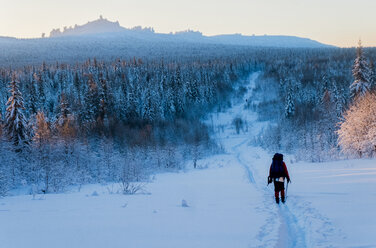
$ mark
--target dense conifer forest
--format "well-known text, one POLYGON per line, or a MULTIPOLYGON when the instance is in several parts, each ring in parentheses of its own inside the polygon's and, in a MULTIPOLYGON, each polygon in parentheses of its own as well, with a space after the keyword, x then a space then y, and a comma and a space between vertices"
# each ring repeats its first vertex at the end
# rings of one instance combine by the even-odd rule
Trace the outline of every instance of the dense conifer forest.
MULTIPOLYGON (((130 182, 144 182, 153 172, 180 169, 187 165, 185 161, 198 159, 221 150, 219 142, 210 138, 213 127, 205 125, 203 121, 208 113, 219 112, 231 106, 231 99, 242 96, 241 86, 252 72, 259 71, 263 73, 257 84, 254 97, 257 104, 247 105, 257 111, 261 120, 269 121, 269 127, 253 139, 271 151, 279 150, 295 154, 297 158, 312 161, 323 161, 343 156, 338 141, 338 129, 344 113, 352 102, 350 86, 354 80, 352 71, 357 53, 355 49, 324 48, 314 49, 251 48, 235 46, 224 46, 216 47, 196 47, 195 52, 179 57, 182 51, 176 52, 172 49, 163 56, 116 58, 99 56, 103 59, 90 58, 83 62, 71 60, 70 55, 54 63, 40 61, 42 58, 30 58, 31 61, 0 67, 1 150, 0 155, 0 194, 23 185, 33 185, 38 192, 57 192, 66 190, 68 186, 89 183, 120 182, 127 193, 138 188, 130 182)), ((370 92, 375 90, 375 69, 372 62, 376 59, 376 49, 364 49, 364 59, 369 67, 368 83, 370 92)), ((366 154, 373 156, 372 148, 366 154)), ((196 166, 195 162, 187 166, 196 166)))

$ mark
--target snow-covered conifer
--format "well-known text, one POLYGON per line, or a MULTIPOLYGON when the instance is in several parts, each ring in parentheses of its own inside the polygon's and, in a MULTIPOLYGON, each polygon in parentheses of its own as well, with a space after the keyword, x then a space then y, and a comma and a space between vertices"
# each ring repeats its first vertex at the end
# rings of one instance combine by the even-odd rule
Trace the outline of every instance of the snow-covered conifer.
POLYGON ((357 57, 354 62, 353 70, 352 71, 354 79, 354 81, 350 86, 350 94, 353 100, 354 99, 363 96, 369 91, 370 87, 370 73, 369 66, 364 56, 361 41, 359 41, 359 45, 357 49, 357 57))
POLYGON ((27 113, 30 115, 36 114, 38 109, 38 102, 36 88, 35 78, 32 76, 30 76, 31 80, 27 83, 26 88, 26 96, 27 96, 25 100, 25 107, 27 111, 26 113, 27 113))
POLYGON ((285 107, 285 116, 288 118, 293 116, 295 112, 295 105, 293 100, 292 91, 293 90, 289 90, 289 93, 288 91, 285 107))
POLYGON ((90 73, 88 80, 88 90, 85 97, 85 108, 84 119, 87 121, 95 121, 97 118, 100 105, 100 103, 98 87, 92 75, 90 73))
POLYGON ((37 105, 40 109, 44 107, 46 102, 45 87, 45 81, 44 83, 43 78, 40 72, 33 74, 33 78, 36 83, 37 89, 37 105))
POLYGON ((17 81, 16 81, 14 77, 9 86, 11 95, 8 100, 7 105, 5 121, 5 131, 8 138, 13 144, 16 148, 16 152, 20 152, 24 146, 28 144, 28 138, 27 125, 25 117, 23 112, 25 108, 24 107, 23 98, 21 93, 19 89, 19 85, 17 81))
POLYGON ((99 77, 100 87, 101 85, 99 96, 99 103, 98 116, 97 120, 101 125, 108 126, 109 116, 110 113, 111 115, 111 110, 110 110, 113 106, 110 95, 110 89, 109 89, 107 80, 104 77, 102 73, 100 73, 99 77))
POLYGON ((57 119, 56 128, 57 129, 59 134, 63 140, 69 139, 75 135, 74 118, 70 111, 68 102, 65 94, 63 93, 62 92, 60 99, 60 112, 57 119))

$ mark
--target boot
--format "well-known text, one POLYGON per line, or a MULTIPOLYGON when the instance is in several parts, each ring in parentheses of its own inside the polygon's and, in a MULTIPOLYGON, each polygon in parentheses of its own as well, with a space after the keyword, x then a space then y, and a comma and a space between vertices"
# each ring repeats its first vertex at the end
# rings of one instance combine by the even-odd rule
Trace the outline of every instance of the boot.
POLYGON ((279 204, 279 192, 277 191, 275 191, 275 199, 277 204, 279 204))
POLYGON ((282 203, 285 203, 285 192, 283 189, 281 192, 281 199, 282 203))

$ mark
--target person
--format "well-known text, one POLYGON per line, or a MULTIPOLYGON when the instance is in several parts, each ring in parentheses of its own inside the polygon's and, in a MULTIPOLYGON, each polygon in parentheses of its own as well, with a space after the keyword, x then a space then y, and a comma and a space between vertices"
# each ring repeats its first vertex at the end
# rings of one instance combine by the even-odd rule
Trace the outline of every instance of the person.
POLYGON ((279 204, 279 192, 281 192, 281 199, 282 203, 285 203, 285 193, 284 182, 286 177, 287 179, 287 183, 291 182, 287 167, 283 160, 283 154, 276 153, 273 157, 272 163, 270 167, 268 180, 268 184, 269 184, 274 181, 275 195, 275 199, 277 204, 279 204))

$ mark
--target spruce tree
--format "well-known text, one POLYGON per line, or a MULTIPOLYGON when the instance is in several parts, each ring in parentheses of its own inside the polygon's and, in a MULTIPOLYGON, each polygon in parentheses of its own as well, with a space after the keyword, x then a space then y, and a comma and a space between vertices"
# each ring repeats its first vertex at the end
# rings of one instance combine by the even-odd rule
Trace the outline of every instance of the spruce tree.
POLYGON ((62 93, 60 99, 60 111, 57 117, 57 120, 55 124, 55 128, 57 129, 59 137, 63 140, 64 143, 69 143, 69 140, 73 138, 75 136, 76 132, 75 118, 70 109, 67 97, 64 93, 62 93))
POLYGON ((103 125, 108 125, 108 121, 109 109, 111 106, 109 93, 108 84, 102 73, 100 73, 100 78, 99 80, 101 88, 100 87, 99 100, 98 116, 97 121, 103 125))
POLYGON ((90 74, 89 73, 88 83, 87 81, 88 87, 88 89, 85 98, 85 108, 84 119, 89 122, 96 121, 98 116, 100 105, 100 101, 98 87, 92 75, 90 74))
POLYGON ((9 98, 7 103, 5 127, 6 136, 8 137, 9 141, 11 141, 16 149, 16 152, 20 152, 24 146, 28 144, 28 140, 27 127, 26 120, 23 112, 24 108, 23 98, 21 93, 19 89, 19 84, 14 78, 10 83, 9 87, 11 95, 9 98))
POLYGON ((370 71, 369 66, 364 56, 361 41, 359 41, 359 45, 357 49, 357 57, 354 62, 353 70, 352 71, 354 79, 354 81, 350 86, 350 94, 352 99, 356 99, 356 98, 364 96, 369 90, 370 88, 370 71))
POLYGON ((42 76, 39 71, 38 75, 36 72, 35 74, 34 72, 33 77, 36 83, 37 89, 37 99, 38 99, 37 103, 38 109, 42 109, 45 106, 46 102, 46 98, 44 86, 45 83, 44 82, 42 76))
POLYGON ((291 88, 288 92, 285 106, 285 116, 288 118, 292 117, 294 115, 295 111, 295 105, 293 99, 292 92, 291 88))

